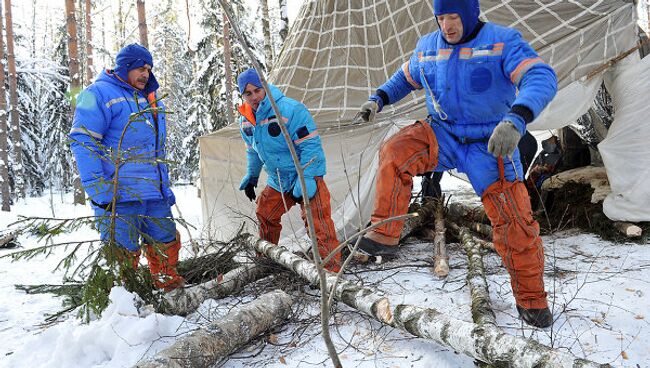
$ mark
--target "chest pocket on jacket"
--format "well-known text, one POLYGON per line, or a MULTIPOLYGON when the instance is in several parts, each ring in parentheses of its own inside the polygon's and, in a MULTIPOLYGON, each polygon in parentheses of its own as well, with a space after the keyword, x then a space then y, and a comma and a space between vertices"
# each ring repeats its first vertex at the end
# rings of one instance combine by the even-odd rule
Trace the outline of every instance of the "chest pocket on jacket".
POLYGON ((460 50, 460 60, 464 65, 464 72, 466 83, 465 88, 471 94, 480 94, 488 91, 493 84, 494 76, 500 69, 500 62, 503 46, 502 42, 497 44, 480 46, 476 48, 464 48, 460 50))
POLYGON ((489 90, 493 83, 493 73, 495 72, 495 68, 499 68, 499 63, 497 62, 498 58, 480 57, 464 60, 465 70, 466 90, 472 94, 480 94, 489 90))
POLYGON ((279 136, 281 132, 281 129, 277 121, 277 120, 276 116, 272 116, 268 118, 268 123, 267 130, 270 136, 275 138, 279 136))

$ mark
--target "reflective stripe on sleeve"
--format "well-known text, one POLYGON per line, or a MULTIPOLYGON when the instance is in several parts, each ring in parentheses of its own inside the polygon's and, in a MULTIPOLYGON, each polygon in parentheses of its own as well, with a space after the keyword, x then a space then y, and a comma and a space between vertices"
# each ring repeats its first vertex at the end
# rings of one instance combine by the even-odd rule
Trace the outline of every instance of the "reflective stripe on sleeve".
POLYGON ((298 145, 306 140, 313 138, 318 136, 318 130, 316 130, 304 137, 294 141, 294 144, 298 145))
POLYGON ((89 130, 86 128, 72 128, 70 132, 70 134, 75 133, 79 133, 91 136, 92 137, 98 139, 102 139, 103 137, 103 135, 99 133, 89 130))
POLYGON ((402 69, 407 80, 412 87, 416 89, 422 89, 422 86, 420 85, 416 82, 414 80, 410 74, 409 67, 409 60, 402 65, 402 69))
POLYGON ((526 72, 535 65, 539 64, 543 64, 545 62, 539 57, 524 59, 510 75, 510 78, 513 84, 518 85, 521 79, 526 72))

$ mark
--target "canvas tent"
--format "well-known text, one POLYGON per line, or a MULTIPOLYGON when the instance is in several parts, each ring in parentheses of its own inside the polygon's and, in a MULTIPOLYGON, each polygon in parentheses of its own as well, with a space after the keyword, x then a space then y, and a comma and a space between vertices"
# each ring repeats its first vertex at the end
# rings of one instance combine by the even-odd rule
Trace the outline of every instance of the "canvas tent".
MULTIPOLYGON (((359 0, 306 0, 270 76, 270 80, 289 96, 304 103, 314 116, 326 151, 328 173, 325 178, 332 194, 333 219, 341 238, 367 223, 373 204, 377 153, 381 142, 402 127, 426 116, 423 91, 413 92, 397 104, 388 106, 373 125, 354 125, 350 122, 360 106, 410 55, 419 37, 436 29, 431 0, 359 0)), ((608 137, 601 145, 613 192, 606 202, 606 215, 615 218, 637 220, 650 220, 648 193, 640 183, 650 177, 650 151, 646 142, 650 139, 649 104, 630 102, 647 99, 650 80, 647 58, 642 65, 632 56, 617 65, 615 70, 586 79, 588 74, 634 46, 637 40, 635 6, 630 0, 546 0, 526 1, 482 0, 482 19, 516 27, 558 74, 560 91, 551 105, 529 128, 547 129, 565 126, 587 111, 603 79, 610 83, 616 109, 616 119, 608 137), (634 151, 628 149, 628 138, 634 138, 634 151), (639 159, 621 166, 630 156, 639 159)), ((200 139, 203 216, 211 236, 224 239, 233 235, 243 221, 253 224, 255 206, 237 189, 245 170, 245 148, 236 126, 229 126, 200 139)), ((297 206, 284 220, 283 236, 296 235, 285 239, 297 239, 305 234, 297 206)), ((266 180, 264 173, 259 183, 266 180)))

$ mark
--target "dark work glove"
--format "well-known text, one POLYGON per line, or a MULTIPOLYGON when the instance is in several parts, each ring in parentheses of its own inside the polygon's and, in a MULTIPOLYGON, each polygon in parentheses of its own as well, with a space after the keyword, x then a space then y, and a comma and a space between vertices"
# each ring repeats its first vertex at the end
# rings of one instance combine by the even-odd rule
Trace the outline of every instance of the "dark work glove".
POLYGON ((255 187, 257 186, 250 183, 245 187, 244 192, 245 190, 245 194, 249 199, 250 201, 254 201, 256 198, 255 187))
POLYGON ((106 211, 110 213, 111 209, 112 202, 111 202, 104 204, 100 204, 92 200, 91 201, 92 205, 97 206, 95 207, 101 208, 106 211))

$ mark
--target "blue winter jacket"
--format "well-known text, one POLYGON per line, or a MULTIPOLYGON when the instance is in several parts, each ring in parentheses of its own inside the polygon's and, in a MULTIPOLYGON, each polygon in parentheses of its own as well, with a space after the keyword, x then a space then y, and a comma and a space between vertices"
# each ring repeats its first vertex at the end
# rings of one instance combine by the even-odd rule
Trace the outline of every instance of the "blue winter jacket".
MULTIPOLYGON (((290 192, 297 182, 297 173, 288 147, 282 134, 268 96, 266 96, 259 105, 254 117, 247 118, 245 113, 240 119, 240 131, 247 148, 247 176, 252 177, 258 177, 263 166, 268 174, 267 184, 279 192, 290 192)), ((311 178, 326 175, 326 162, 319 133, 311 115, 304 105, 286 96, 275 86, 269 85, 273 96, 278 106, 304 170, 305 178, 311 178)), ((240 107, 240 112, 245 111, 240 107)))
POLYGON ((419 41, 411 57, 370 99, 378 102, 380 109, 385 105, 397 102, 411 91, 424 88, 428 110, 432 124, 439 124, 460 142, 487 141, 496 125, 504 118, 513 122, 523 136, 527 124, 537 117, 554 96, 557 89, 557 81, 553 69, 542 61, 517 30, 490 23, 478 23, 478 33, 468 41, 454 45, 448 44, 439 30, 424 36, 419 41), (440 105, 436 109, 433 96, 440 105))
POLYGON ((165 155, 166 123, 163 102, 157 101, 158 111, 155 118, 152 113, 146 113, 129 124, 129 119, 133 114, 150 107, 148 100, 144 93, 121 81, 108 71, 103 71, 95 82, 80 93, 78 97, 73 124, 69 137, 71 141, 71 148, 75 156, 82 183, 89 197, 98 204, 106 204, 112 201, 114 176, 118 174, 117 202, 123 202, 162 199, 167 199, 171 206, 176 202, 170 187, 167 165, 164 161, 165 155), (120 163, 116 171, 115 163, 118 158, 120 163), (137 104, 134 98, 135 93, 138 98, 137 104))

